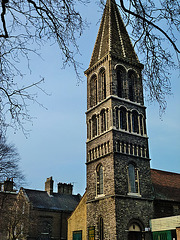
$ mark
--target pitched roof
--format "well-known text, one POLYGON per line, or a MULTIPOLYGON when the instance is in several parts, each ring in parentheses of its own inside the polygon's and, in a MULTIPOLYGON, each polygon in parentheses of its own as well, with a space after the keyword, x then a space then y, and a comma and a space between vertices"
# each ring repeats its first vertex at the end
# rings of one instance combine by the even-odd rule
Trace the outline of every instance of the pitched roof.
POLYGON ((153 169, 151 169, 151 177, 154 189, 155 194, 155 198, 161 200, 179 201, 180 203, 180 174, 176 173, 169 172, 153 169))
POLYGON ((107 54, 110 53, 116 57, 133 62, 139 63, 138 57, 137 56, 135 52, 130 39, 128 33, 121 17, 117 6, 115 0, 107 0, 106 4, 102 18, 99 30, 95 44, 89 67, 93 66, 95 63, 107 54))
POLYGON ((80 200, 80 195, 76 195, 53 193, 53 195, 49 195, 46 191, 35 190, 27 189, 22 188, 22 189, 28 200, 33 206, 35 208, 54 211, 68 211, 73 212, 80 200))

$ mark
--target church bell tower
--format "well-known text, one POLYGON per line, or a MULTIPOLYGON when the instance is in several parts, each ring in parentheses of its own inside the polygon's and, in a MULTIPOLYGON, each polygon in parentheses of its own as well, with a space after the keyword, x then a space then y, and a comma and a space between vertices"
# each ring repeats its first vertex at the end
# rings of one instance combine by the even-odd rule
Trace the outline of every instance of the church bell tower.
POLYGON ((148 239, 148 234, 149 220, 152 216, 153 211, 152 186, 150 174, 150 163, 146 125, 146 109, 144 105, 143 94, 142 77, 141 73, 143 66, 139 61, 125 27, 116 4, 115 0, 107 0, 97 37, 91 59, 89 67, 85 72, 87 79, 87 110, 86 114, 87 130, 87 159, 86 163, 87 167, 87 239, 110 240, 140 240, 148 239))

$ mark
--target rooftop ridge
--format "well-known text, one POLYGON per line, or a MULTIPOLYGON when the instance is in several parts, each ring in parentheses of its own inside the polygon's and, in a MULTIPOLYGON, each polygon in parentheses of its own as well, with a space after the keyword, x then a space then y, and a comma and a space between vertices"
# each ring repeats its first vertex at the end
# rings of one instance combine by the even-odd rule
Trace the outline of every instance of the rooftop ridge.
POLYGON ((164 170, 156 169, 151 168, 151 171, 154 171, 166 173, 174 175, 180 175, 180 173, 173 172, 164 170))

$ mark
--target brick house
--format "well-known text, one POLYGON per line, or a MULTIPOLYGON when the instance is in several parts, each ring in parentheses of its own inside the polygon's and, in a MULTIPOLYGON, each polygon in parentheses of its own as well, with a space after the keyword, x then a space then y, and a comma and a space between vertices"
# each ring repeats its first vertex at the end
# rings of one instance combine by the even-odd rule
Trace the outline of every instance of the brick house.
POLYGON ((180 174, 152 169, 151 170, 151 177, 153 185, 154 191, 154 218, 159 218, 173 216, 180 215, 180 174))
POLYGON ((64 183, 58 183, 58 192, 53 192, 53 180, 50 176, 45 183, 45 191, 35 190, 31 189, 21 188, 18 194, 11 189, 12 185, 10 180, 5 181, 3 191, 0 191, 0 202, 2 206, 3 196, 6 196, 4 207, 2 210, 4 210, 4 215, 1 211, 0 220, 0 230, 4 230, 0 234, 0 239, 4 240, 7 239, 12 239, 45 240, 54 239, 58 240, 67 239, 67 219, 71 214, 74 210, 78 204, 81 198, 80 194, 74 195, 72 193, 73 189, 73 185, 64 183), (5 222, 6 226, 2 227, 5 222))
POLYGON ((30 189, 21 188, 18 195, 24 198, 24 201, 28 207, 30 216, 33 216, 33 221, 35 221, 34 218, 36 218, 36 224, 31 229, 28 234, 26 239, 56 239, 58 240, 63 239, 67 239, 67 219, 71 214, 74 210, 78 204, 81 198, 80 194, 74 195, 72 193, 74 187, 70 184, 62 183, 58 183, 58 193, 53 192, 53 181, 51 176, 45 183, 45 191, 34 190, 30 189))
POLYGON ((17 195, 17 191, 13 189, 14 185, 13 179, 11 179, 7 178, 3 183, 0 183, 0 240, 2 240, 6 239, 6 236, 7 234, 5 230, 9 220, 8 210, 13 206, 15 201, 16 201, 17 195))

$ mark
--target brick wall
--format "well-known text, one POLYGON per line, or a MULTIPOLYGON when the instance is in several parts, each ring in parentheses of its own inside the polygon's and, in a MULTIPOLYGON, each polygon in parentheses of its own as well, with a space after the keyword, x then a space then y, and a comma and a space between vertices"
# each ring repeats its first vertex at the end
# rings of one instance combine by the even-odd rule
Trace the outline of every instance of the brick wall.
POLYGON ((73 238, 73 232, 76 231, 82 231, 82 239, 85 240, 86 238, 86 222, 87 218, 86 213, 87 212, 86 205, 86 199, 87 201, 86 193, 85 193, 76 209, 74 210, 73 214, 69 217, 68 222, 68 240, 72 240, 73 238))

